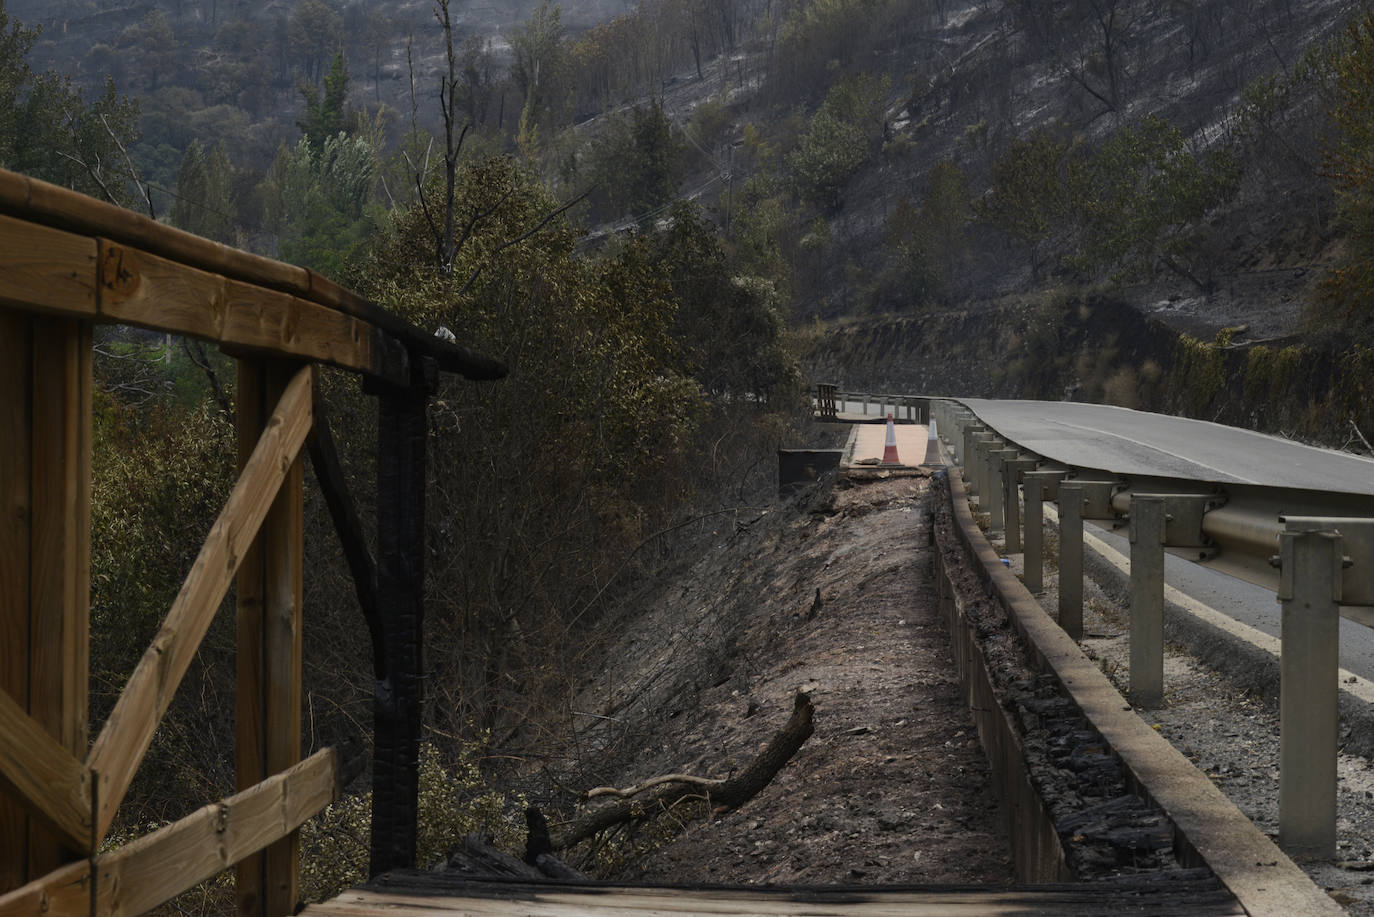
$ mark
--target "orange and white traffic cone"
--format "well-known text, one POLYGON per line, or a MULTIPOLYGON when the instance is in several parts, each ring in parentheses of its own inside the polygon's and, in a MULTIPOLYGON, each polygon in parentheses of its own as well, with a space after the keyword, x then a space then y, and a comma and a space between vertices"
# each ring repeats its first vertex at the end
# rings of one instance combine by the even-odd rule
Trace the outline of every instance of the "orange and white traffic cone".
POLYGON ((928 465, 941 465, 938 437, 936 429, 936 419, 932 417, 929 422, 928 433, 928 439, 926 453, 923 464, 928 465))
POLYGON ((886 437, 882 464, 889 465, 897 465, 901 464, 897 451, 894 418, 889 412, 887 419, 886 437))

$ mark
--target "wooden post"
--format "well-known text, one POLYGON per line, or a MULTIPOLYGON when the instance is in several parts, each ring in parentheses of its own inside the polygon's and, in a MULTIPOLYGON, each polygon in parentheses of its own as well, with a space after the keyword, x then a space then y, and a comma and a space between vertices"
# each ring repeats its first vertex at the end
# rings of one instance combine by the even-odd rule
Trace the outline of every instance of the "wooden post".
POLYGON ((414 387, 402 390, 384 387, 371 390, 378 396, 377 510, 378 537, 378 603, 385 637, 384 670, 377 673, 374 707, 373 792, 369 874, 374 876, 394 868, 409 868, 415 866, 418 808, 418 762, 423 690, 422 630, 423 626, 424 526, 426 475, 427 400, 434 384, 420 379, 414 387))
MULTIPOLYGON (((236 786, 241 792, 301 761, 302 712, 303 464, 300 457, 293 463, 250 551, 246 554, 238 576, 237 615, 236 786)), ((236 891, 239 913, 274 917, 295 912, 298 896, 299 838, 295 832, 245 860, 237 868, 236 891)), ((240 470, 246 462, 285 387, 299 367, 289 362, 239 361, 236 413, 240 470)))
MULTIPOLYGON (((0 687, 66 750, 83 760, 87 749, 88 674, 91 367, 91 333, 89 323, 0 311, 0 424, 6 439, 0 446, 0 687)), ((0 894, 76 858, 49 831, 25 814, 14 800, 0 796, 0 894)))

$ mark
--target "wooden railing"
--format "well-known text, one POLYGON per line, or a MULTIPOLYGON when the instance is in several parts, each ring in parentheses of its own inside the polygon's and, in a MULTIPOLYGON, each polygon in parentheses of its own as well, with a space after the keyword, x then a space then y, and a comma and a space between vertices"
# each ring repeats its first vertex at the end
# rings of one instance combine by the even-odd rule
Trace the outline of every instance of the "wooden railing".
POLYGON ((0 915, 117 915, 141 913, 234 865, 240 914, 291 914, 297 906, 298 827, 339 795, 352 764, 333 748, 301 760, 303 523, 303 451, 307 446, 348 558, 373 640, 376 675, 372 871, 413 864, 421 678, 425 409, 439 370, 487 380, 505 374, 500 364, 433 337, 310 271, 237 251, 36 180, 0 170, 0 456, 0 915), (92 326, 119 322, 213 341, 238 358, 236 420, 240 474, 176 598, 93 743, 88 743, 92 326), (237 580, 236 794, 105 854, 100 851, 154 734, 233 581, 237 580), (316 388, 317 362, 364 375, 366 390, 379 398, 378 562, 374 564, 337 464, 316 388))

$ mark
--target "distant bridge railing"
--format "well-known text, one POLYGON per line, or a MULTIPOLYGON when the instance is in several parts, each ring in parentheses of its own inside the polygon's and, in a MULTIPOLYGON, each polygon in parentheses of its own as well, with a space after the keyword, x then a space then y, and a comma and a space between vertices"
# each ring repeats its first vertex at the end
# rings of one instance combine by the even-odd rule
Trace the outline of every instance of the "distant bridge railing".
POLYGON ((298 900, 298 827, 339 795, 351 768, 338 749, 325 749, 302 761, 303 449, 307 447, 343 545, 373 641, 375 675, 372 872, 414 864, 420 702, 426 407, 440 370, 484 380, 504 376, 501 364, 436 338, 308 270, 237 251, 43 182, 0 170, 0 425, 7 437, 0 445, 0 916, 139 914, 234 865, 240 914, 293 914, 298 900), (88 749, 92 328, 97 323, 121 323, 213 341, 237 358, 238 478, 161 627, 88 749), (105 854, 100 851, 142 760, 231 583, 237 581, 236 794, 105 854), (316 362, 363 375, 367 392, 378 398, 378 558, 374 562, 346 489, 318 397, 316 362))
POLYGON ((929 423, 931 398, 926 396, 883 394, 847 391, 840 391, 835 384, 818 383, 812 402, 818 419, 828 422, 854 421, 869 418, 881 420, 891 413, 895 420, 917 423, 929 423))

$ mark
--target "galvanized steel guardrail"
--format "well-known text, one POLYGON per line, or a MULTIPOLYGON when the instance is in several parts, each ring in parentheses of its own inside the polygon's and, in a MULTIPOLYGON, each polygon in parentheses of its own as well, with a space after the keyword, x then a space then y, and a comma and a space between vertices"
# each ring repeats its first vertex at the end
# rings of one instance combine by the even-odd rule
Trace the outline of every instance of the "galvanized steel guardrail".
POLYGON ((1336 768, 1338 737, 1339 616, 1374 627, 1374 496, 1121 474, 1110 468, 1080 467, 1049 460, 1000 435, 957 399, 839 392, 836 386, 819 386, 818 407, 830 406, 837 418, 907 406, 913 421, 933 422, 948 454, 962 467, 966 489, 995 530, 1002 530, 1007 553, 1024 553, 1023 579, 1031 591, 1041 590, 1043 577, 1043 501, 1056 502, 1059 513, 1059 624, 1073 639, 1082 640, 1083 520, 1100 520, 1128 526, 1130 545, 1130 698, 1138 707, 1157 707, 1163 700, 1164 553, 1172 553, 1275 591, 1282 606, 1280 680, 1280 843, 1289 853, 1329 859, 1336 854, 1336 768))
POLYGON ((1280 674, 1280 844, 1291 853, 1324 858, 1335 857, 1338 720, 1339 616, 1374 625, 1374 496, 1118 474, 1111 469, 1076 467, 1049 461, 1004 438, 956 400, 934 400, 931 409, 937 428, 994 528, 1002 530, 1007 552, 1024 552, 1027 587, 1040 589, 1042 574, 1041 503, 1054 500, 1060 509, 1060 623, 1075 640, 1082 637, 1082 521, 1088 519, 1127 524, 1130 544, 1130 697, 1136 706, 1152 708, 1163 704, 1164 555, 1167 551, 1274 590, 1282 606, 1280 674), (1024 498, 1026 545, 1021 539, 1024 498))

